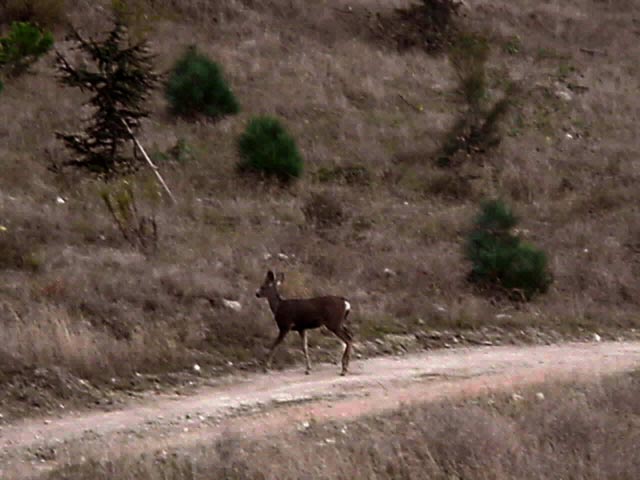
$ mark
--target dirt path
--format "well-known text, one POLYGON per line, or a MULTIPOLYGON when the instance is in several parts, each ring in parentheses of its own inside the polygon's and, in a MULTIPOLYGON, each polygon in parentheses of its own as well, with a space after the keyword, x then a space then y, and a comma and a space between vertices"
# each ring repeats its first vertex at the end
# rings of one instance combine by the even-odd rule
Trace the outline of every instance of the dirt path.
POLYGON ((309 418, 319 420, 346 419, 395 408, 399 405, 515 388, 555 379, 589 378, 640 367, 640 343, 609 343, 522 347, 488 347, 440 351, 392 358, 386 357, 353 362, 351 375, 339 378, 336 366, 320 365, 308 377, 299 369, 229 378, 219 387, 205 389, 190 397, 161 395, 150 396, 118 411, 74 414, 61 418, 27 420, 0 428, 0 478, 21 478, 70 459, 77 462, 83 456, 154 449, 187 447, 198 442, 214 439, 222 433, 231 431, 248 435, 258 435, 295 427, 309 418))

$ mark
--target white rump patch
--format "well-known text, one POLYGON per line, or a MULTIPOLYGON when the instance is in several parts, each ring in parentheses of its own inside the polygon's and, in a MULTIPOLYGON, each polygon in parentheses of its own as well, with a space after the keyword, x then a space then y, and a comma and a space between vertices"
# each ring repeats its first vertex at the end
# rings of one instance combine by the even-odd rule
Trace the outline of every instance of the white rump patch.
POLYGON ((345 300, 344 302, 345 304, 345 309, 348 313, 350 311, 351 307, 350 303, 349 302, 345 300))

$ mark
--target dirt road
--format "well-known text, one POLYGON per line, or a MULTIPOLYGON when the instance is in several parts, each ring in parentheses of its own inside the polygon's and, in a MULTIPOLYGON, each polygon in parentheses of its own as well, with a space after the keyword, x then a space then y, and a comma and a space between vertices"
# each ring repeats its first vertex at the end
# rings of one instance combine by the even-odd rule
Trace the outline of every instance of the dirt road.
POLYGON ((640 367, 640 343, 636 342, 604 343, 522 347, 488 347, 439 351, 399 357, 385 357, 353 362, 351 376, 340 377, 336 366, 320 365, 307 377, 300 368, 286 371, 227 378, 220 386, 207 388, 192 396, 150 395, 118 411, 69 414, 62 418, 27 420, 0 428, 0 478, 23 478, 69 459, 80 461, 82 457, 122 451, 130 452, 185 447, 231 432, 253 436, 296 427, 306 420, 350 419, 358 416, 396 408, 404 404, 473 395, 489 391, 516 389, 523 386, 558 379, 590 378, 640 367))

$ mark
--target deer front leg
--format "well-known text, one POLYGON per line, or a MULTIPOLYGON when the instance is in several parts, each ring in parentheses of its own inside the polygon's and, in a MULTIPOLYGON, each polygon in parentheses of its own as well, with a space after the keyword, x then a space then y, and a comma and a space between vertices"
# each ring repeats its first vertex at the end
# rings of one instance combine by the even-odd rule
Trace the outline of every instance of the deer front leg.
POLYGON ((280 330, 278 337, 275 340, 270 348, 264 367, 265 371, 269 370, 271 368, 271 364, 275 350, 278 346, 285 338, 289 330, 280 330))
POLYGON ((311 368, 309 356, 308 352, 307 331, 305 330, 300 330, 299 332, 301 340, 302 347, 303 353, 304 351, 305 361, 306 367, 305 374, 310 374, 311 368))

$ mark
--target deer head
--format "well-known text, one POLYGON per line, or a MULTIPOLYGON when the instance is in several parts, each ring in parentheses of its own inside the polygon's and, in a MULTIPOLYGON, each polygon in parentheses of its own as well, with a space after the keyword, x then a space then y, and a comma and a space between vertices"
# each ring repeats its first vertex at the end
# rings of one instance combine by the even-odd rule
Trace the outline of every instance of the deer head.
POLYGON ((284 280, 284 274, 279 272, 276 276, 273 271, 269 270, 267 274, 263 283, 256 292, 256 296, 259 298, 263 298, 277 297, 278 293, 277 288, 281 285, 284 280))

